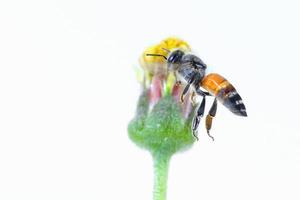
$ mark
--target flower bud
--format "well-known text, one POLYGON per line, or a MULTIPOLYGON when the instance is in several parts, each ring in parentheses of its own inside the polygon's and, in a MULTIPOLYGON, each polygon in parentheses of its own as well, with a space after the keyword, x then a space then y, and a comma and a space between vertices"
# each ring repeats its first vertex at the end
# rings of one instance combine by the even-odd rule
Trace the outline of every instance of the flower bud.
POLYGON ((167 57, 169 52, 178 48, 184 51, 190 51, 189 45, 182 40, 175 38, 169 38, 145 50, 140 58, 140 64, 143 70, 143 77, 141 82, 143 86, 143 90, 139 98, 135 116, 128 126, 128 131, 130 139, 139 146, 150 151, 154 161, 154 168, 155 176, 154 181, 153 200, 166 200, 167 180, 169 161, 173 154, 181 150, 191 147, 195 140, 192 133, 191 125, 196 106, 193 106, 190 100, 191 93, 186 95, 183 103, 179 102, 183 90, 183 86, 176 83, 176 79, 173 72, 168 73, 167 68, 167 61, 162 56, 147 56, 147 54, 158 54, 167 57))
POLYGON ((130 123, 128 127, 130 139, 140 146, 147 149, 152 153, 163 152, 170 155, 182 149, 189 147, 194 143, 195 139, 192 134, 191 123, 195 109, 189 98, 190 94, 186 95, 184 103, 180 103, 180 96, 183 90, 183 85, 176 84, 174 74, 167 74, 166 65, 166 61, 163 57, 155 56, 148 56, 145 54, 160 54, 168 57, 168 53, 165 49, 171 50, 179 48, 186 51, 190 50, 189 46, 185 41, 175 38, 168 38, 160 43, 149 48, 144 51, 140 59, 140 63, 144 71, 144 78, 148 84, 143 83, 144 85, 143 90, 138 102, 136 116, 130 123))

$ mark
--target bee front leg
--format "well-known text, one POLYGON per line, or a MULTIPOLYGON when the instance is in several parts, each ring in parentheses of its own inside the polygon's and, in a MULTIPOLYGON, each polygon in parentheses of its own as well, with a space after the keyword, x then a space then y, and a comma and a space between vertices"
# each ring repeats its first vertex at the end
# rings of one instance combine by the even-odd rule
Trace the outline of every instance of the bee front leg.
POLYGON ((181 103, 185 102, 184 101, 184 97, 187 93, 188 92, 190 87, 190 83, 188 83, 181 94, 180 99, 181 103))
POLYGON ((197 92, 193 91, 190 97, 190 99, 192 103, 193 107, 196 103, 195 100, 196 93, 197 92))
POLYGON ((187 93, 188 92, 191 85, 195 80, 195 75, 193 76, 188 80, 187 84, 182 93, 180 97, 180 100, 182 104, 184 101, 184 97, 187 93))
POLYGON ((192 129, 193 135, 198 141, 197 130, 200 123, 200 121, 203 116, 205 110, 205 106, 206 100, 205 95, 204 95, 201 103, 197 111, 196 115, 193 120, 192 125, 192 129))
POLYGON ((217 110, 217 99, 215 98, 212 106, 209 111, 208 115, 206 117, 206 128, 208 136, 214 141, 214 137, 211 136, 209 132, 212 126, 212 122, 214 117, 215 117, 217 110))

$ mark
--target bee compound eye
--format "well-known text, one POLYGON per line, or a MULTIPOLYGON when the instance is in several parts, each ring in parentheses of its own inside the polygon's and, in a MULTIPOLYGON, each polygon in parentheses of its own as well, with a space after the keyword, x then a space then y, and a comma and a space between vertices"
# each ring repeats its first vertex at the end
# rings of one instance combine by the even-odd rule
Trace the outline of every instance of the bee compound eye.
POLYGON ((183 52, 179 50, 175 50, 177 51, 172 52, 168 59, 168 62, 172 63, 176 63, 180 61, 183 55, 183 52))

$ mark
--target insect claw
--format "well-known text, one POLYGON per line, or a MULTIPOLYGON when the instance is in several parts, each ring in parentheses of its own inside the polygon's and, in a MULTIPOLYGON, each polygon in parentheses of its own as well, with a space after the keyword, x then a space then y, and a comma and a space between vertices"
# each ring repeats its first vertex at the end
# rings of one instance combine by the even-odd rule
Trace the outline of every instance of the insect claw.
POLYGON ((193 106, 195 106, 196 103, 194 98, 196 94, 193 90, 191 97, 190 95, 190 99, 191 101, 193 106))
POLYGON ((198 142, 199 140, 199 139, 197 135, 197 133, 198 132, 194 131, 193 132, 194 139, 195 137, 198 142))
POLYGON ((210 138, 214 141, 214 137, 210 135, 209 130, 207 130, 207 133, 210 138))
POLYGON ((184 99, 183 92, 180 97, 180 102, 183 104, 184 103, 184 99))

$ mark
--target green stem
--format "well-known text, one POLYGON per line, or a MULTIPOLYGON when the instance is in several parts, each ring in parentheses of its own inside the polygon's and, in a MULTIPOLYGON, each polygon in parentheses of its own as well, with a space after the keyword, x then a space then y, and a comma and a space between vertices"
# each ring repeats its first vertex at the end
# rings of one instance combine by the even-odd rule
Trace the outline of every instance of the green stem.
POLYGON ((154 168, 154 183, 153 196, 153 200, 166 200, 167 187, 168 171, 169 163, 171 156, 167 154, 161 153, 155 153, 157 154, 153 154, 154 168))

